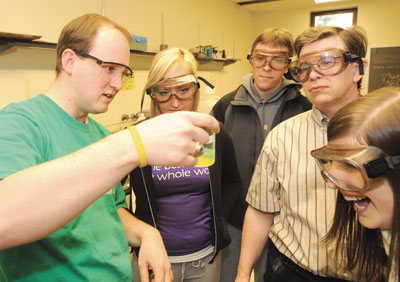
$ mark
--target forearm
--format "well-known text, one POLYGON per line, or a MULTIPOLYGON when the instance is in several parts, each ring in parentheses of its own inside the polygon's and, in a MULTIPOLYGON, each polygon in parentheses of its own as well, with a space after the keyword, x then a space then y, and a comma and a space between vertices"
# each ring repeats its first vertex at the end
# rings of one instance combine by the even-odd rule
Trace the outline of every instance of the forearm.
POLYGON ((244 222, 242 235, 241 250, 238 268, 237 272, 237 281, 239 281, 238 279, 245 279, 242 281, 246 281, 250 278, 251 272, 261 253, 268 239, 269 230, 273 223, 274 217, 273 213, 268 213, 262 212, 250 206, 248 206, 246 213, 244 222))
POLYGON ((138 219, 127 211, 127 210, 123 208, 119 208, 118 211, 120 217, 124 228, 125 234, 127 238, 129 245, 133 247, 140 247, 142 242, 142 238, 156 237, 162 241, 161 236, 158 230, 144 222, 138 219))
POLYGON ((139 155, 135 146, 139 146, 143 165, 148 164, 153 165, 192 166, 198 161, 193 155, 196 146, 195 141, 205 143, 208 139, 208 133, 200 127, 207 127, 217 133, 219 129, 219 123, 209 115, 190 112, 181 112, 173 114, 166 114, 137 125, 138 134, 143 142, 143 146, 134 142, 128 130, 121 131, 69 155, 18 172, 3 179, 0 183, 0 250, 41 239, 62 227, 110 189, 132 170, 139 165, 139 155))
POLYGON ((134 144, 128 132, 122 131, 67 156, 20 171, 0 181, 0 249, 8 248, 17 245, 31 242, 42 238, 50 234, 66 224, 102 195, 114 186, 138 164, 138 159, 134 144))
POLYGON ((122 207, 118 210, 129 245, 134 246, 140 246, 140 250, 138 260, 139 269, 140 271, 141 281, 149 281, 149 269, 153 270, 155 281, 172 281, 172 271, 167 254, 161 235, 158 230, 142 221, 139 220, 122 207))

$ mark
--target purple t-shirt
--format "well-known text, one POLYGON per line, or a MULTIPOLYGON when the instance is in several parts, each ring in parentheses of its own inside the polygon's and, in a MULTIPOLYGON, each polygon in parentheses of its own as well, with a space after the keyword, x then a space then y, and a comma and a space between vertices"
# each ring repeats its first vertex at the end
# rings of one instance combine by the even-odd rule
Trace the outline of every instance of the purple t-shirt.
POLYGON ((156 166, 152 168, 153 180, 156 192, 156 196, 157 212, 155 216, 158 228, 162 236, 168 255, 173 256, 187 255, 205 248, 211 244, 212 230, 211 232, 212 216, 212 204, 209 177, 209 171, 208 167, 164 167, 156 166))

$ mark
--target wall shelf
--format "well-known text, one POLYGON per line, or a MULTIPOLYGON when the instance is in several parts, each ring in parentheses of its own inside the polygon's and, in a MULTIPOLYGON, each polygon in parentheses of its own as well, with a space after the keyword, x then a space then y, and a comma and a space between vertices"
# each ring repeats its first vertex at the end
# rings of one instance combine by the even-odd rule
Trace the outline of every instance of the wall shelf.
MULTIPOLYGON (((52 43, 43 41, 30 41, 7 38, 0 38, 0 69, 55 69, 56 54, 55 53, 56 43, 52 43)), ((150 67, 152 59, 156 53, 143 51, 130 50, 131 54, 130 66, 131 66, 133 70, 148 70, 150 67)), ((238 59, 212 59, 207 58, 203 59, 198 59, 199 67, 198 71, 218 71, 222 70, 224 66, 235 63, 238 59)))

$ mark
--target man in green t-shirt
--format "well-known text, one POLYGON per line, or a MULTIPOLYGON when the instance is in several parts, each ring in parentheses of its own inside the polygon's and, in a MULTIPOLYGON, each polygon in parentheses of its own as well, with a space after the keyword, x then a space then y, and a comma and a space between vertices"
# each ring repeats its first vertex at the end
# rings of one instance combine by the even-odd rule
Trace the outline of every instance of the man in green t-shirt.
POLYGON ((197 141, 205 144, 209 135, 201 127, 207 127, 217 133, 219 124, 212 117, 194 112, 163 115, 112 135, 103 127, 87 115, 106 112, 110 103, 122 87, 123 81, 133 74, 129 64, 129 46, 130 34, 123 28, 105 17, 94 14, 87 14, 75 19, 65 26, 60 36, 57 46, 56 79, 46 93, 19 103, 11 104, 0 110, 0 281, 132 281, 128 245, 141 247, 139 258, 142 281, 148 281, 149 269, 153 270, 155 281, 171 281, 172 274, 167 255, 158 231, 132 216, 126 209, 124 190, 118 182, 137 166, 154 165, 192 166, 198 161, 194 156, 197 141))

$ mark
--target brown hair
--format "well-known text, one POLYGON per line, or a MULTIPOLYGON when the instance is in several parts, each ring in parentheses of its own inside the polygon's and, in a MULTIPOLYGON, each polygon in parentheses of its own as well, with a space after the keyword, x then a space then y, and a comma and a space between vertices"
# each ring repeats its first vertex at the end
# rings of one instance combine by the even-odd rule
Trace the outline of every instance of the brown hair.
MULTIPOLYGON (((324 39, 329 37, 336 36, 340 37, 343 41, 345 45, 347 50, 344 50, 363 58, 365 58, 367 50, 368 42, 366 34, 364 30, 360 27, 354 26, 348 29, 344 29, 339 27, 333 26, 322 26, 318 27, 313 27, 307 29, 297 37, 294 43, 294 49, 297 56, 299 57, 302 49, 305 45, 324 39)), ((358 89, 361 90, 361 84, 362 78, 357 83, 358 89)))
MULTIPOLYGON (((337 112, 330 121, 328 127, 328 141, 348 136, 352 136, 359 140, 364 140, 368 145, 378 147, 391 156, 400 155, 400 88, 388 87, 376 90, 365 96, 348 104, 337 112)), ((367 229, 358 222, 357 215, 349 202, 345 200, 342 195, 338 192, 334 221, 324 241, 328 243, 336 242, 338 253, 342 253, 347 260, 348 270, 359 269, 360 280, 364 274, 368 281, 378 281, 390 272, 385 272, 386 264, 386 257, 383 245, 381 230, 377 229, 367 229)), ((400 167, 395 167, 394 171, 385 176, 388 180, 393 190, 394 198, 394 211, 392 227, 392 235, 388 263, 388 270, 392 265, 398 272, 400 251, 400 167)))
POLYGON ((61 58, 64 51, 67 48, 79 50, 88 53, 91 49, 99 28, 104 25, 108 25, 122 32, 129 42, 131 41, 131 37, 129 32, 124 28, 111 20, 103 16, 96 14, 86 14, 76 18, 67 24, 63 29, 60 35, 56 49, 56 71, 57 77, 62 69, 62 63, 61 58))
POLYGON ((292 57, 294 48, 293 47, 293 38, 292 34, 288 31, 284 29, 280 28, 269 28, 265 30, 264 31, 264 32, 257 37, 253 43, 251 50, 252 53, 258 43, 262 43, 269 44, 273 46, 280 46, 287 47, 288 51, 289 57, 292 57))

